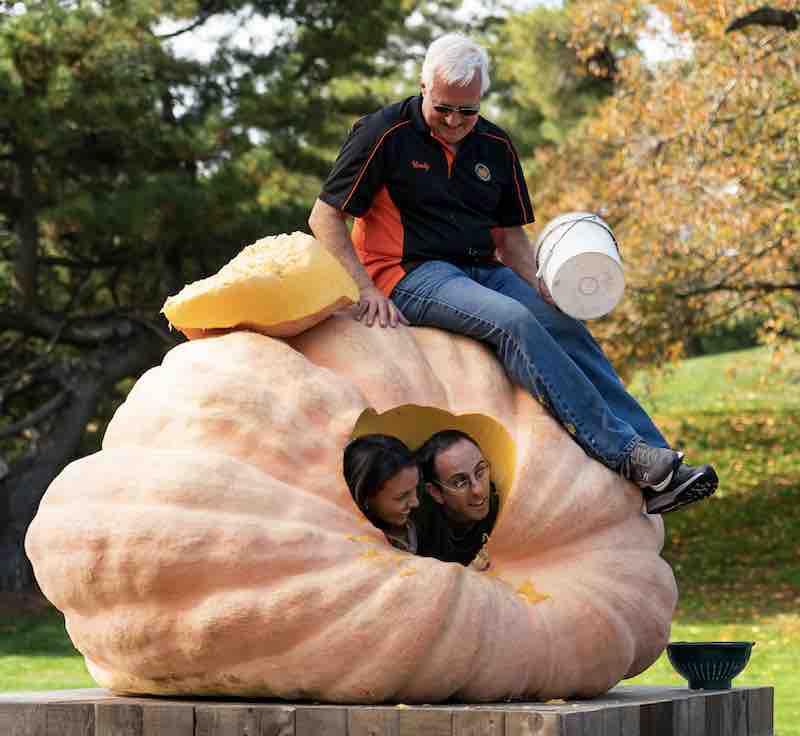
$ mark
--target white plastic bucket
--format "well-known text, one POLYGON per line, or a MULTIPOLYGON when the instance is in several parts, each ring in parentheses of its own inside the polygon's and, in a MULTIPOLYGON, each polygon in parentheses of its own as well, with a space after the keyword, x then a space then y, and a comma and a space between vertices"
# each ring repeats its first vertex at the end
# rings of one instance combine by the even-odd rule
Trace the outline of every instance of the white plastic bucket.
POLYGON ((583 320, 597 318, 608 314, 620 300, 624 292, 624 276, 619 249, 611 228, 598 215, 588 212, 570 212, 553 219, 544 228, 536 242, 537 276, 543 279, 555 302, 562 311, 577 319, 583 320))

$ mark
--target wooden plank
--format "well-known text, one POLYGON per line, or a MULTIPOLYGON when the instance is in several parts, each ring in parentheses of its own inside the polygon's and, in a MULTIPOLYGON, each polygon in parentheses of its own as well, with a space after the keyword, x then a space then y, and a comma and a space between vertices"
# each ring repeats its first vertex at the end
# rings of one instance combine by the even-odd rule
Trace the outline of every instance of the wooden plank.
POLYGON ((672 702, 673 708, 673 729, 672 736, 687 736, 690 732, 690 702, 688 698, 681 700, 676 700, 672 702))
POLYGON ((65 704, 57 703, 48 705, 46 709, 46 736, 94 736, 94 730, 95 722, 94 718, 95 706, 89 703, 77 703, 65 704))
POLYGON ((246 733, 250 736, 255 736, 257 731, 253 721, 252 709, 246 706, 221 707, 216 705, 209 705, 195 707, 195 736, 242 736, 246 733))
POLYGON ((452 729, 453 736, 505 736, 505 716, 503 712, 490 710, 480 710, 467 708, 455 710, 453 714, 452 729))
POLYGON ((0 698, 0 736, 385 736, 595 736, 773 736, 773 688, 738 688, 727 691, 691 691, 685 688, 664 688, 628 686, 596 699, 563 703, 507 703, 468 705, 392 707, 388 706, 323 706, 180 699, 116 696, 102 689, 8 694, 0 698))
POLYGON ((715 692, 706 694, 704 699, 706 707, 705 732, 704 736, 729 736, 722 729, 723 723, 726 719, 725 711, 729 708, 729 702, 725 694, 715 692))
POLYGON ((399 736, 399 711, 394 707, 348 707, 348 736, 399 736))
POLYGON ((7 703, 23 703, 27 704, 41 702, 93 702, 100 699, 119 698, 107 690, 98 688, 93 689, 86 688, 82 689, 73 689, 49 691, 16 692, 0 694, 0 705, 7 703))
POLYGON ((398 731, 398 736, 452 736, 453 728, 452 722, 453 718, 452 708, 411 708, 399 710, 398 715, 399 726, 398 731))
POLYGON ((673 710, 673 704, 670 700, 664 702, 648 703, 640 707, 640 732, 641 736, 673 736, 674 731, 673 710))
POLYGON ((142 706, 130 704, 106 704, 100 703, 95 705, 95 736, 143 736, 143 727, 142 706))
POLYGON ((604 725, 606 736, 640 736, 640 715, 638 706, 611 706, 603 709, 604 717, 604 725))
POLYGON ((295 713, 295 736, 347 736, 347 708, 331 706, 312 706, 302 707, 298 706, 295 713))
POLYGON ((773 736, 774 725, 773 720, 773 705, 774 689, 769 687, 751 689, 748 693, 748 736, 773 736))
POLYGON ((564 736, 562 716, 558 712, 542 713, 523 710, 505 713, 505 736, 564 736))
POLYGON ((702 696, 693 696, 688 699, 688 736, 706 736, 706 699, 702 696))
POLYGON ((194 707, 189 704, 180 704, 166 703, 153 700, 131 699, 131 702, 111 702, 95 704, 95 736, 194 736, 195 728, 194 707))
POLYGON ((0 736, 46 736, 46 705, 40 704, 7 703, 0 706, 0 736))
POLYGON ((260 706, 218 704, 210 704, 194 707, 194 730, 189 733, 195 736, 295 736, 295 707, 278 705, 260 706))
MULTIPOLYGON (((640 714, 638 706, 624 706, 613 708, 619 715, 619 723, 618 727, 620 736, 641 736, 640 723, 640 714)), ((607 729, 608 734, 614 732, 607 729)))
POLYGON ((577 712, 564 714, 562 718, 563 721, 562 732, 565 736, 608 736, 618 736, 614 733, 610 733, 606 731, 606 720, 604 710, 586 710, 577 712))
POLYGON ((746 692, 733 689, 727 693, 728 708, 723 714, 722 733, 731 736, 748 736, 747 711, 747 696, 746 692))
POLYGON ((143 706, 143 736, 194 736, 195 730, 195 711, 193 705, 169 704, 163 705, 149 705, 143 706))

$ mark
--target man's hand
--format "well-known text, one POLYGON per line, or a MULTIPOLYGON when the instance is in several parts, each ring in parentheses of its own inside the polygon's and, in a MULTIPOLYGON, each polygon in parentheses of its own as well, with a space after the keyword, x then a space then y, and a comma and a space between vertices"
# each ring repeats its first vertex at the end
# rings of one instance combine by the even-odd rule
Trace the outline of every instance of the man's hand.
POLYGON ((381 327, 396 327, 400 324, 410 325, 408 321, 394 303, 375 286, 361 288, 359 303, 354 308, 354 318, 365 323, 369 327, 373 326, 376 316, 381 327))
POLYGON ((377 318, 381 327, 397 327, 400 323, 408 325, 409 323, 399 310, 372 282, 367 272, 356 256, 348 229, 345 223, 346 214, 317 198, 309 218, 309 225, 314 235, 342 264, 360 288, 360 301, 351 308, 354 318, 365 323, 369 328, 377 318))

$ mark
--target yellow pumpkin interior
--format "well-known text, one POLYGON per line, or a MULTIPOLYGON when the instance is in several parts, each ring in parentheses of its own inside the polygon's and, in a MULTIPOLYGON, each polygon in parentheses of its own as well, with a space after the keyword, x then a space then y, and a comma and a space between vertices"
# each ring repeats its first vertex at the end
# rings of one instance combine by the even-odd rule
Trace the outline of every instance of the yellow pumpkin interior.
POLYGON ((399 406, 380 414, 372 409, 365 410, 357 421, 352 435, 354 439, 367 434, 378 433, 396 436, 416 451, 433 433, 448 429, 457 429, 473 437, 491 464, 491 474, 501 501, 505 500, 514 480, 516 464, 516 447, 509 433, 499 422, 488 416, 480 414, 454 415, 438 408, 408 404, 399 406))
POLYGON ((320 312, 335 304, 341 306, 359 301, 359 292, 356 283, 335 257, 311 236, 301 232, 264 237, 245 248, 216 274, 185 286, 178 294, 167 299, 162 310, 171 324, 179 328, 227 328, 242 324, 269 326, 302 319, 320 312))

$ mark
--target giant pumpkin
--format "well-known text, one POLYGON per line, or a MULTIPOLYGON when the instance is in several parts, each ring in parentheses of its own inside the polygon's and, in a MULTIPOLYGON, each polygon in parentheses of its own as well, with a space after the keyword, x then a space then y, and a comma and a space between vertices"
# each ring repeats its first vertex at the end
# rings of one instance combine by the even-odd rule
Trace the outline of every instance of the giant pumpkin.
POLYGON ((107 429, 102 451, 70 464, 50 486, 25 542, 42 590, 65 615, 68 632, 98 684, 121 693, 246 695, 345 702, 433 702, 453 697, 467 701, 596 695, 652 664, 666 644, 677 595, 672 571, 659 555, 663 540, 662 519, 643 514, 641 492, 586 456, 536 401, 511 384, 494 355, 482 344, 433 329, 367 327, 347 316, 335 315, 295 337, 281 339, 242 329, 181 344, 139 380, 107 429), (361 515, 351 499, 341 472, 343 447, 354 434, 389 430, 414 444, 445 425, 473 432, 491 459, 502 498, 501 514, 486 548, 491 565, 485 573, 396 551, 361 515))

